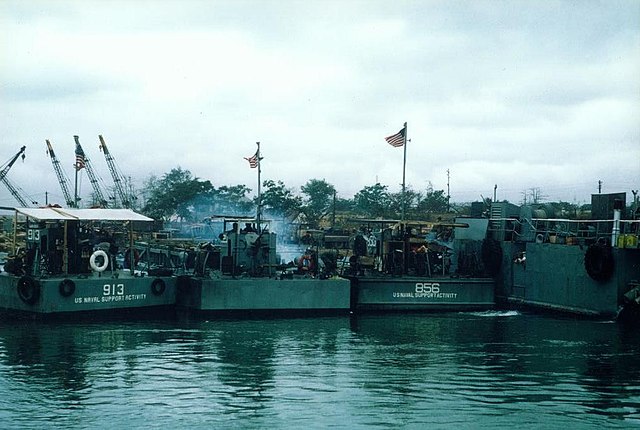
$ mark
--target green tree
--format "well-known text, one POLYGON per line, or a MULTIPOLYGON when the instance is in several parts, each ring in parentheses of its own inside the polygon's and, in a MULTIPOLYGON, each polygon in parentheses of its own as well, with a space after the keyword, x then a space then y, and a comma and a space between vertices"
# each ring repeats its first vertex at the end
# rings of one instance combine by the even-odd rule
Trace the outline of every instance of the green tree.
POLYGON ((347 199, 336 196, 335 203, 335 210, 338 212, 354 212, 355 208, 354 200, 352 199, 347 199))
POLYGON ((366 186, 355 194, 354 199, 354 209, 356 213, 363 216, 375 218, 387 216, 389 200, 388 186, 377 183, 371 186, 366 186))
POLYGON ((225 215, 247 215, 256 210, 253 202, 246 196, 252 190, 244 185, 234 185, 232 186, 221 186, 213 192, 214 206, 214 211, 219 212, 225 215))
POLYGON ((189 170, 184 170, 178 167, 165 174, 159 179, 153 176, 148 179, 145 184, 144 192, 147 197, 146 202, 142 210, 143 213, 155 219, 168 220, 173 217, 177 217, 182 220, 188 220, 192 219, 193 213, 193 207, 195 200, 212 193, 214 189, 209 180, 203 181, 193 176, 189 170))
POLYGON ((471 215, 471 203, 469 202, 454 202, 450 203, 450 208, 452 212, 458 215, 471 215))
POLYGON ((302 198, 293 194, 292 190, 288 189, 282 181, 265 180, 263 183, 264 188, 261 194, 262 204, 265 211, 282 215, 286 217, 292 217, 298 214, 302 205, 302 198))
POLYGON ((556 202, 551 202, 545 205, 546 206, 552 208, 554 218, 577 218, 579 210, 578 205, 569 202, 560 201, 556 202))
POLYGON ((417 208, 418 214, 446 213, 448 206, 447 197, 445 194, 444 190, 433 190, 430 186, 427 191, 422 197, 418 203, 417 208))
POLYGON ((310 179, 306 184, 301 187, 301 190, 304 195, 301 211, 305 216, 307 221, 312 228, 318 228, 322 219, 331 211, 335 192, 335 187, 324 180, 314 179, 310 179))
POLYGON ((416 212, 416 207, 422 196, 419 192, 413 191, 409 185, 405 189, 404 197, 402 191, 395 193, 389 193, 389 216, 394 218, 401 219, 402 214, 403 201, 405 206, 405 219, 418 219, 421 217, 416 212))

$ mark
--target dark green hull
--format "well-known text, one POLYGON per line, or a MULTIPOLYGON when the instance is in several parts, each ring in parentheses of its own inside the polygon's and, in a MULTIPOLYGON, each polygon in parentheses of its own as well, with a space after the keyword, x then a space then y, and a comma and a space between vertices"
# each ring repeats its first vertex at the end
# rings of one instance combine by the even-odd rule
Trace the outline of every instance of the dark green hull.
POLYGON ((176 289, 176 278, 169 276, 132 276, 127 273, 119 273, 118 278, 104 273, 100 277, 96 274, 89 274, 85 276, 77 276, 38 278, 0 273, 0 309, 6 314, 17 314, 38 317, 89 315, 98 315, 105 316, 125 313, 136 317, 139 311, 162 312, 173 309, 175 305, 176 289))
POLYGON ((493 308, 495 304, 494 294, 495 290, 495 281, 490 278, 455 278, 451 277, 433 278, 407 276, 401 277, 383 276, 353 277, 353 295, 352 304, 356 310, 365 311, 444 311, 487 310, 493 308))
POLYGON ((338 278, 326 279, 301 278, 293 279, 258 278, 239 278, 223 277, 215 279, 189 277, 185 277, 180 279, 176 303, 179 309, 201 313, 275 312, 279 313, 290 312, 342 312, 347 313, 350 309, 350 284, 348 280, 338 278))
POLYGON ((498 284, 497 296, 500 301, 511 305, 600 318, 615 318, 625 304, 624 295, 629 289, 631 281, 640 280, 640 249, 612 248, 613 264, 613 272, 608 279, 600 281, 594 280, 588 273, 585 267, 586 246, 531 242, 523 243, 502 242, 502 266, 498 284), (526 252, 526 262, 518 262, 514 256, 526 252))

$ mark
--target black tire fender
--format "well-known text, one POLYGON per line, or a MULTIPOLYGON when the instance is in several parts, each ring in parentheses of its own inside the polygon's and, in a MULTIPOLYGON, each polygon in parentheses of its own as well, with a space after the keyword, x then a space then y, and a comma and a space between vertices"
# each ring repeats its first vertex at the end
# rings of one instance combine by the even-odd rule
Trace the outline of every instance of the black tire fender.
POLYGON ((68 297, 74 294, 75 290, 75 283, 70 279, 65 279, 59 283, 59 290, 60 294, 64 297, 68 297))
POLYGON ((152 282, 151 286, 151 290, 154 295, 159 296, 163 294, 166 289, 166 285, 164 281, 164 280, 157 278, 152 282))
POLYGON ((35 304, 39 298, 40 294, 40 286, 32 277, 28 276, 23 276, 18 280, 17 287, 17 293, 21 300, 30 305, 35 304))
POLYGON ((589 246, 584 257, 584 263, 585 269, 591 278, 599 282, 604 282, 611 278, 614 270, 614 260, 613 253, 610 247, 605 244, 597 243, 589 246))

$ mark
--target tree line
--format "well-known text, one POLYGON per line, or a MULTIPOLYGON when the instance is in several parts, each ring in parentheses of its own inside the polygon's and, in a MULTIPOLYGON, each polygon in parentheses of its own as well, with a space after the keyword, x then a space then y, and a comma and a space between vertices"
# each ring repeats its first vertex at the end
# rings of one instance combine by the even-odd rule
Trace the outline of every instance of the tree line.
MULTIPOLYGON (((430 215, 447 212, 450 208, 448 198, 443 190, 434 190, 430 184, 425 190, 417 190, 407 187, 405 193, 389 191, 388 186, 378 183, 364 187, 351 198, 345 198, 338 195, 334 186, 323 179, 309 179, 297 192, 286 186, 284 181, 268 179, 262 182, 261 196, 263 213, 273 216, 280 216, 291 220, 301 217, 310 228, 319 228, 322 222, 328 220, 336 213, 347 213, 357 217, 370 218, 400 219, 403 203, 405 207, 405 219, 414 220, 428 220, 430 215)), ((208 180, 203 180, 192 175, 190 171, 177 167, 160 177, 154 176, 147 179, 141 191, 144 203, 140 211, 147 216, 160 220, 178 219, 189 222, 196 222, 213 215, 252 215, 256 213, 257 197, 248 197, 252 190, 244 185, 222 186, 216 187, 208 180)), ((465 209, 457 207, 458 211, 465 209)))

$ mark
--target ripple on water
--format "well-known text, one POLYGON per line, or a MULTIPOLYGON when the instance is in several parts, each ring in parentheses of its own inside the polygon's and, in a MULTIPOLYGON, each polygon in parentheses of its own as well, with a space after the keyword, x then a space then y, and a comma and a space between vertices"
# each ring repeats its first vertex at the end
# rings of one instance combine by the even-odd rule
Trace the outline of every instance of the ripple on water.
POLYGON ((411 315, 254 321, 238 320, 204 322, 178 327, 166 323, 77 325, 65 326, 0 327, 0 421, 15 427, 115 428, 220 427, 262 428, 339 427, 481 427, 558 428, 597 427, 622 428, 638 422, 640 398, 640 348, 615 326, 567 321, 522 315, 475 313, 471 314, 411 315))

